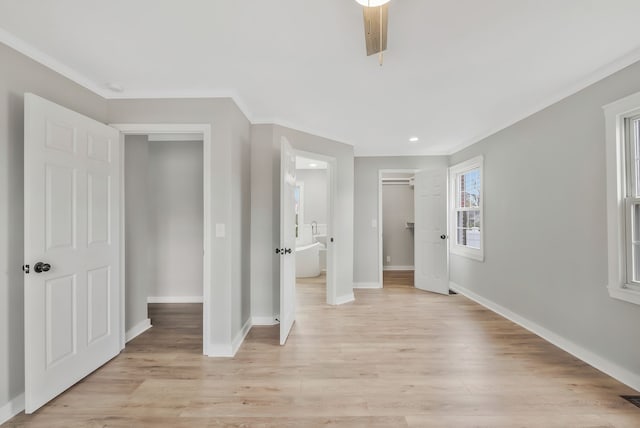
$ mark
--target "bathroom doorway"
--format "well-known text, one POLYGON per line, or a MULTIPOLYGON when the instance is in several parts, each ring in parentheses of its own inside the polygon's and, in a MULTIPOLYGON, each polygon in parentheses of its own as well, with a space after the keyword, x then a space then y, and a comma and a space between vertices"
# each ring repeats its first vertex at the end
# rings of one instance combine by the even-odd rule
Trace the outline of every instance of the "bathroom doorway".
POLYGON ((415 267, 414 258, 414 228, 415 224, 414 217, 414 178, 416 170, 379 170, 379 214, 380 236, 380 275, 382 286, 401 286, 413 287, 415 267))
POLYGON ((295 220, 296 224, 296 285, 298 289, 304 288, 304 293, 297 294, 306 298, 317 300, 321 299, 330 304, 336 304, 332 301, 336 294, 329 292, 333 286, 332 276, 332 225, 331 221, 332 213, 332 185, 333 163, 332 159, 311 153, 303 152, 296 152, 295 220))

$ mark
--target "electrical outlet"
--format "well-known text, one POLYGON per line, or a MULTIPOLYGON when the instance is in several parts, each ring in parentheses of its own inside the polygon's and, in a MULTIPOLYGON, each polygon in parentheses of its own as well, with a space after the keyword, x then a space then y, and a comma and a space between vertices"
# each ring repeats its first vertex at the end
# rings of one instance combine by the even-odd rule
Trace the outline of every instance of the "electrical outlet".
POLYGON ((387 263, 391 263, 391 258, 390 256, 386 256, 386 261, 387 263))

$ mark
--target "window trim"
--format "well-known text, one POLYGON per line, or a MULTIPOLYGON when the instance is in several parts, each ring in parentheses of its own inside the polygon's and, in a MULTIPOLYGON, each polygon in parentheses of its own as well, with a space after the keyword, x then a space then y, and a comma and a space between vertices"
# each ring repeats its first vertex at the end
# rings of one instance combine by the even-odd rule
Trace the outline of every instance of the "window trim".
POLYGON ((485 200, 483 163, 483 156, 478 156, 449 167, 449 234, 450 240, 449 250, 451 254, 454 254, 482 262, 484 261, 485 233, 484 235, 485 223, 484 210, 485 200), (457 197, 457 178, 459 175, 474 169, 479 169, 480 177, 480 202, 479 206, 480 214, 480 248, 473 248, 457 244, 457 230, 456 226, 457 222, 456 216, 457 210, 456 203, 457 197))
POLYGON ((608 253, 608 282, 607 287, 610 297, 632 303, 640 304, 640 288, 636 285, 627 283, 628 225, 628 215, 627 180, 626 173, 628 168, 627 159, 629 155, 627 151, 627 142, 629 138, 626 131, 625 121, 640 114, 640 92, 603 106, 605 117, 606 147, 607 225, 608 253))

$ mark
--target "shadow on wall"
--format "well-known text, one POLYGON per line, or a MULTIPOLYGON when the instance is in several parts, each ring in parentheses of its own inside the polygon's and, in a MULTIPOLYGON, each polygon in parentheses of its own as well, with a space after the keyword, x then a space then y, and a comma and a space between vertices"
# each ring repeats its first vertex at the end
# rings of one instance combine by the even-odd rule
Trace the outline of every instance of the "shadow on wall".
MULTIPOLYGON (((23 314, 24 300, 24 274, 21 269, 24 262, 24 167, 24 127, 8 126, 8 139, 6 160, 7 164, 6 175, 6 190, 8 194, 0 199, 9 201, 8 205, 3 210, 7 216, 6 224, 10 226, 6 232, 7 240, 4 244, 6 253, 7 297, 0 305, 9 305, 1 311, 7 315, 3 323, 6 329, 8 350, 7 348, 8 367, 12 367, 8 372, 9 398, 16 397, 24 391, 24 361, 22 352, 8 352, 13 349, 24 349, 24 318, 23 314)), ((8 119, 9 123, 24 123, 24 99, 22 95, 9 94, 8 119)))

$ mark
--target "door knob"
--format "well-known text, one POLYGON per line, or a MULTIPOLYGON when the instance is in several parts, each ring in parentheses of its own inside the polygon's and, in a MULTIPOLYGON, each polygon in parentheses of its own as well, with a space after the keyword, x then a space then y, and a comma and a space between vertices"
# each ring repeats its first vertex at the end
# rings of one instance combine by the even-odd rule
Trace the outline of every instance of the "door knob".
POLYGON ((47 272, 51 269, 51 265, 46 263, 40 262, 39 262, 34 265, 34 271, 37 273, 47 272))
POLYGON ((443 240, 444 240, 448 237, 444 234, 439 236, 441 237, 440 238, 443 240))

